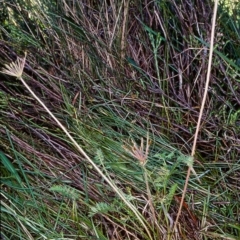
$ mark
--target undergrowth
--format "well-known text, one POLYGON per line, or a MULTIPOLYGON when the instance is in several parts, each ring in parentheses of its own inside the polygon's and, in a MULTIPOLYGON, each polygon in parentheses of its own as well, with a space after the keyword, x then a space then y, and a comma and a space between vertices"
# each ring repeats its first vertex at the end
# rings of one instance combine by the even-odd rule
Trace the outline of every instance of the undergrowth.
POLYGON ((239 183, 240 173, 240 68, 239 3, 228 12, 228 7, 221 2, 219 6, 210 84, 195 155, 194 168, 198 177, 191 175, 177 229, 173 229, 181 199, 187 168, 193 161, 190 155, 204 90, 207 70, 213 3, 209 1, 129 1, 48 1, 13 0, 3 2, 1 9, 0 44, 1 57, 0 62, 1 71, 8 64, 27 54, 22 77, 36 95, 67 130, 86 155, 83 155, 36 99, 17 78, 1 74, 0 88, 1 230, 1 239, 240 239, 239 215, 240 207, 239 183))

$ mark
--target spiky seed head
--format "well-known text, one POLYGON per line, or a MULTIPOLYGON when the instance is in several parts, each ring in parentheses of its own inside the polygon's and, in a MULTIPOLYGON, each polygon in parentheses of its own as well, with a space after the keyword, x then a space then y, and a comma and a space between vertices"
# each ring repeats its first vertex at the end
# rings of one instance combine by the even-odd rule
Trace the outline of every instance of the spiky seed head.
POLYGON ((25 52, 25 56, 22 58, 17 57, 17 58, 16 62, 13 62, 9 64, 5 64, 5 68, 3 68, 0 72, 8 75, 13 76, 19 79, 20 78, 21 78, 25 64, 26 58, 26 54, 25 52))

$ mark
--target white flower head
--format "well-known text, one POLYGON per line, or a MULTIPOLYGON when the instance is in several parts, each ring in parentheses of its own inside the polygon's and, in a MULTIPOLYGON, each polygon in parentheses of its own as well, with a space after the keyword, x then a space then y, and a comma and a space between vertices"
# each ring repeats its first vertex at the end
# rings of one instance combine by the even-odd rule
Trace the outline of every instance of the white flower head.
POLYGON ((26 58, 26 54, 25 52, 25 56, 22 58, 17 57, 17 58, 16 62, 13 62, 9 64, 5 64, 5 68, 1 71, 0 72, 8 75, 13 76, 17 78, 21 78, 25 64, 26 58))

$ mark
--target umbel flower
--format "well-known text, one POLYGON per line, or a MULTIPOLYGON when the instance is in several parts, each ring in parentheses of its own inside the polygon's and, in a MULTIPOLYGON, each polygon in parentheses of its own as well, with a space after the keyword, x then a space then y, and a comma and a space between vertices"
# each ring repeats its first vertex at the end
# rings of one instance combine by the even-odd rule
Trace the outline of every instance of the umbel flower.
POLYGON ((5 64, 5 69, 4 67, 2 71, 0 71, 1 72, 8 75, 13 76, 19 79, 20 78, 21 78, 23 71, 26 59, 26 54, 25 52, 25 56, 22 58, 17 57, 17 58, 16 62, 13 62, 9 64, 5 64))

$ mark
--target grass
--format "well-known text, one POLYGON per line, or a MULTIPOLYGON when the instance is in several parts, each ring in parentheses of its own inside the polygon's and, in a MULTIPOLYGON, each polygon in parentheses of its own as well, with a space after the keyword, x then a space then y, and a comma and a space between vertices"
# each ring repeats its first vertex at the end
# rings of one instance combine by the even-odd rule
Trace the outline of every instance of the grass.
POLYGON ((213 4, 207 1, 204 5, 197 0, 194 7, 179 1, 156 1, 146 4, 135 1, 123 1, 116 4, 107 1, 73 2, 62 1, 55 3, 48 0, 40 2, 21 1, 21 9, 17 2, 4 2, 1 29, 1 72, 5 64, 14 62, 20 66, 12 76, 0 75, 4 81, 0 81, 1 201, 1 239, 236 239, 240 238, 239 217, 239 188, 238 184, 240 163, 239 150, 239 104, 240 89, 239 82, 239 18, 228 14, 226 7, 220 2, 216 27, 217 37, 211 67, 210 84, 200 127, 194 159, 190 157, 206 80, 213 4), (191 174, 184 200, 182 199, 187 169, 193 163, 197 176, 191 174), (26 61, 23 66, 20 59, 24 54, 27 51, 26 61), (180 213, 178 223, 176 221, 178 211, 180 213))

